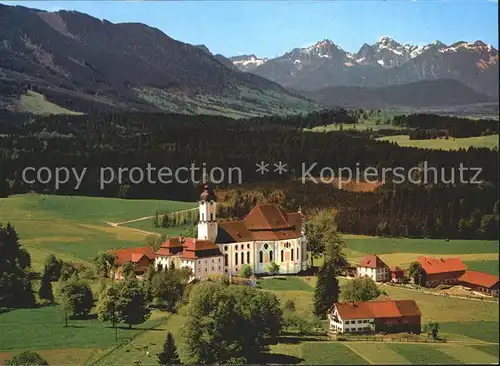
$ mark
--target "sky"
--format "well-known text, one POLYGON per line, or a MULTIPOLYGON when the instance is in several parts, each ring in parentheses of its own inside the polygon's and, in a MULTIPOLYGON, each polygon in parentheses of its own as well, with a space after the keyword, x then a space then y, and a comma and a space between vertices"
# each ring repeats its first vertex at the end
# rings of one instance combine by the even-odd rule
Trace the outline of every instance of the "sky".
POLYGON ((31 7, 49 11, 74 10, 113 22, 139 22, 158 28, 174 39, 195 45, 205 44, 213 54, 219 53, 228 57, 243 54, 254 54, 260 57, 275 57, 296 48, 308 46, 327 38, 347 51, 356 53, 364 43, 373 44, 382 36, 386 35, 403 44, 425 45, 438 39, 448 45, 458 41, 472 41, 480 40, 498 49, 498 0, 445 1, 437 0, 395 0, 379 1, 375 0, 315 1, 245 1, 241 0, 227 1, 101 1, 0 1, 4 4, 31 7))

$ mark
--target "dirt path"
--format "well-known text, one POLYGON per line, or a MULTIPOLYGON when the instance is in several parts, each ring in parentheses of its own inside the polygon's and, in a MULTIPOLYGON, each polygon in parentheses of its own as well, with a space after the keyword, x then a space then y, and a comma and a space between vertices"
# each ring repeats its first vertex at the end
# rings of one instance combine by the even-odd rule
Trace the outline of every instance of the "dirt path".
MULTIPOLYGON (((126 224, 155 218, 156 214, 152 216, 148 216, 129 220, 120 222, 112 222, 104 221, 104 223, 112 227, 131 230, 134 231, 149 235, 153 235, 160 236, 161 234, 155 232, 139 229, 128 227, 121 226, 126 224)), ((186 212, 194 210, 196 210, 199 208, 191 208, 173 212, 170 214, 186 212)))

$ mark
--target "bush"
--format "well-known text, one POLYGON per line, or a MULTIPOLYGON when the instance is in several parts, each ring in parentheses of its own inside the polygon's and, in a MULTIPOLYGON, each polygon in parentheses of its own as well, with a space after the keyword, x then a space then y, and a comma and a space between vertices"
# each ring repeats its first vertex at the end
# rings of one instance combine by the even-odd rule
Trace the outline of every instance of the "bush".
POLYGON ((245 264, 240 268, 239 275, 240 277, 249 278, 253 275, 253 271, 251 267, 247 264, 245 264))
POLYGON ((33 366, 44 365, 48 365, 48 362, 39 355, 38 353, 30 351, 25 351, 15 356, 10 360, 6 361, 5 365, 33 366))
POLYGON ((284 304, 283 306, 285 310, 292 312, 294 312, 296 309, 294 300, 290 299, 288 299, 284 304))

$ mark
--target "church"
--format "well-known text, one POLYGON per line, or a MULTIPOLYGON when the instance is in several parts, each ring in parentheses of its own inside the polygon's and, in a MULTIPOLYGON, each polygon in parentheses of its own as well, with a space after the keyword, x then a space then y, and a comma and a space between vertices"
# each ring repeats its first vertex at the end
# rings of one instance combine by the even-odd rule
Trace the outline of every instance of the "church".
POLYGON ((156 253, 155 264, 162 267, 169 266, 171 262, 176 268, 189 267, 193 272, 195 278, 202 279, 218 274, 237 275, 242 265, 248 264, 255 274, 267 274, 269 265, 272 261, 278 265, 280 274, 294 274, 307 269, 307 255, 304 217, 301 212, 285 213, 273 204, 260 204, 254 207, 243 220, 235 221, 217 222, 217 206, 215 194, 205 185, 199 201, 199 217, 197 238, 169 238, 156 253))

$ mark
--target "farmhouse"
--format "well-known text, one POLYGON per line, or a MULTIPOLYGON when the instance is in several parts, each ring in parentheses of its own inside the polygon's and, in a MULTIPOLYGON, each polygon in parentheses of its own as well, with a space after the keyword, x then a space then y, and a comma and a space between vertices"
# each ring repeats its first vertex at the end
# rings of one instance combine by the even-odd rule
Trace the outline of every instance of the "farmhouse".
POLYGON ((388 265, 381 260, 377 255, 368 255, 360 261, 357 267, 357 276, 366 276, 370 277, 373 281, 378 282, 388 281, 389 279, 390 273, 388 265))
POLYGON ((272 262, 278 263, 281 274, 296 273, 307 268, 307 259, 304 217, 300 212, 292 213, 285 213, 273 204, 261 204, 254 207, 244 219, 237 221, 217 222, 217 207, 215 195, 206 184, 200 196, 199 207, 198 238, 171 238, 163 244, 157 254, 156 263, 165 266, 173 262, 177 268, 186 266, 191 268, 195 276, 201 279, 213 274, 237 274, 242 265, 249 265, 256 274, 268 272, 268 265, 272 262))
POLYGON ((469 288, 474 291, 482 293, 488 295, 498 297, 499 293, 499 276, 496 276, 489 274, 476 271, 467 270, 465 273, 458 278, 458 283, 464 286, 469 288))
POLYGON ((394 266, 390 268, 390 276, 391 282, 393 282, 398 283, 403 281, 405 274, 405 270, 397 266, 394 266))
POLYGON ((434 287, 440 284, 456 284, 459 278, 467 269, 466 265, 458 258, 439 258, 419 256, 418 261, 422 267, 425 273, 425 287, 434 287))
POLYGON ((123 278, 122 269, 123 265, 129 262, 134 263, 134 271, 136 275, 142 275, 147 269, 150 265, 154 263, 155 259, 155 254, 153 249, 148 246, 141 247, 120 249, 111 251, 115 256, 115 261, 114 263, 117 268, 113 274, 113 278, 118 279, 123 278))
POLYGON ((385 332, 394 333, 402 332, 421 333, 421 313, 417 305, 414 300, 382 300, 378 301, 335 303, 329 311, 327 315, 330 323, 330 330, 339 333, 385 332))

